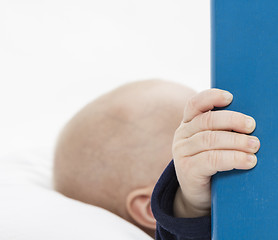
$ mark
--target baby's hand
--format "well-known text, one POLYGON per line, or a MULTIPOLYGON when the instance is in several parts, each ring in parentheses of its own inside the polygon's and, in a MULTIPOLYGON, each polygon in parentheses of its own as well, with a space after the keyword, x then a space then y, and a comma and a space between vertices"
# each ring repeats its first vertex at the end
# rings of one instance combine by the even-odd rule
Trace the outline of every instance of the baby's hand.
POLYGON ((183 121, 175 133, 172 150, 173 154, 175 167, 180 187, 177 192, 174 204, 174 213, 176 217, 198 217, 210 214, 211 200, 211 176, 220 171, 226 171, 234 169, 251 169, 256 165, 257 159, 254 153, 258 151, 260 143, 257 137, 245 135, 254 131, 255 127, 255 119, 240 113, 226 110, 210 111, 215 107, 223 107, 231 103, 233 96, 227 91, 216 89, 210 89, 196 95, 189 100, 185 107, 183 121))

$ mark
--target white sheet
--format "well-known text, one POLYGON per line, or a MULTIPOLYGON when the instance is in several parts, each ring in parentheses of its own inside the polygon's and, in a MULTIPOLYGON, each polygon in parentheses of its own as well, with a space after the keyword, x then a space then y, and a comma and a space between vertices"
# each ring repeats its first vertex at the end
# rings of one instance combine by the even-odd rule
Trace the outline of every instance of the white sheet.
POLYGON ((126 240, 150 240, 151 238, 138 228, 115 215, 105 210, 77 201, 68 198, 56 192, 52 189, 51 178, 51 173, 52 163, 50 154, 45 154, 40 151, 29 150, 23 153, 11 154, 0 157, 0 239, 3 240, 62 240, 60 239, 71 240, 113 239, 126 240))

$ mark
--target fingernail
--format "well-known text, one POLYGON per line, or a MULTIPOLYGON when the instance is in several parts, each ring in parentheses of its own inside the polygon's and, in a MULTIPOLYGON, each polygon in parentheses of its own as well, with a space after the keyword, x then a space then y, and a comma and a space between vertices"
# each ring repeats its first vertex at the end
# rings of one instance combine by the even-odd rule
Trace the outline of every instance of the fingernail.
POLYGON ((257 149, 258 148, 260 143, 258 139, 255 137, 249 137, 248 141, 248 145, 250 148, 257 149))
POLYGON ((256 165, 257 161, 257 159, 255 155, 253 154, 248 154, 248 157, 247 158, 251 166, 252 166, 256 165))
POLYGON ((247 117, 246 122, 246 126, 249 130, 253 130, 255 125, 255 122, 253 118, 249 117, 247 117))
POLYGON ((233 96, 230 92, 226 91, 223 93, 223 95, 227 101, 227 102, 231 102, 233 98, 233 96))

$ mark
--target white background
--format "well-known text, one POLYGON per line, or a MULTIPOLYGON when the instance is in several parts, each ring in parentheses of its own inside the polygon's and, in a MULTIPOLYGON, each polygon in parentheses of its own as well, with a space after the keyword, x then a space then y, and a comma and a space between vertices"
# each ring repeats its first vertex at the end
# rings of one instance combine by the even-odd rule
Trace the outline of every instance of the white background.
POLYGON ((119 85, 130 81, 157 78, 184 83, 200 91, 210 87, 210 19, 209 0, 81 0, 0 0, 0 134, 0 153, 13 151, 34 146, 52 148, 55 142, 56 137, 63 124, 82 106, 101 94, 119 85))

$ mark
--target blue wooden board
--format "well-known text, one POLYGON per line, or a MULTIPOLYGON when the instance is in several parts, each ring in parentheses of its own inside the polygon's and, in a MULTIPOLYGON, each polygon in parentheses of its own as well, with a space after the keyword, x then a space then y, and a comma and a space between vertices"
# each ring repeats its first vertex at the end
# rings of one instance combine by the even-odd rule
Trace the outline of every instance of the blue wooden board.
POLYGON ((252 135, 258 136, 261 142, 261 149, 257 154, 258 162, 256 167, 250 171, 238 170, 217 173, 212 179, 212 240, 278 240, 278 114, 278 0, 211 0, 211 45, 212 87, 228 90, 234 95, 234 101, 226 109, 242 112, 255 118, 258 126, 252 135))

